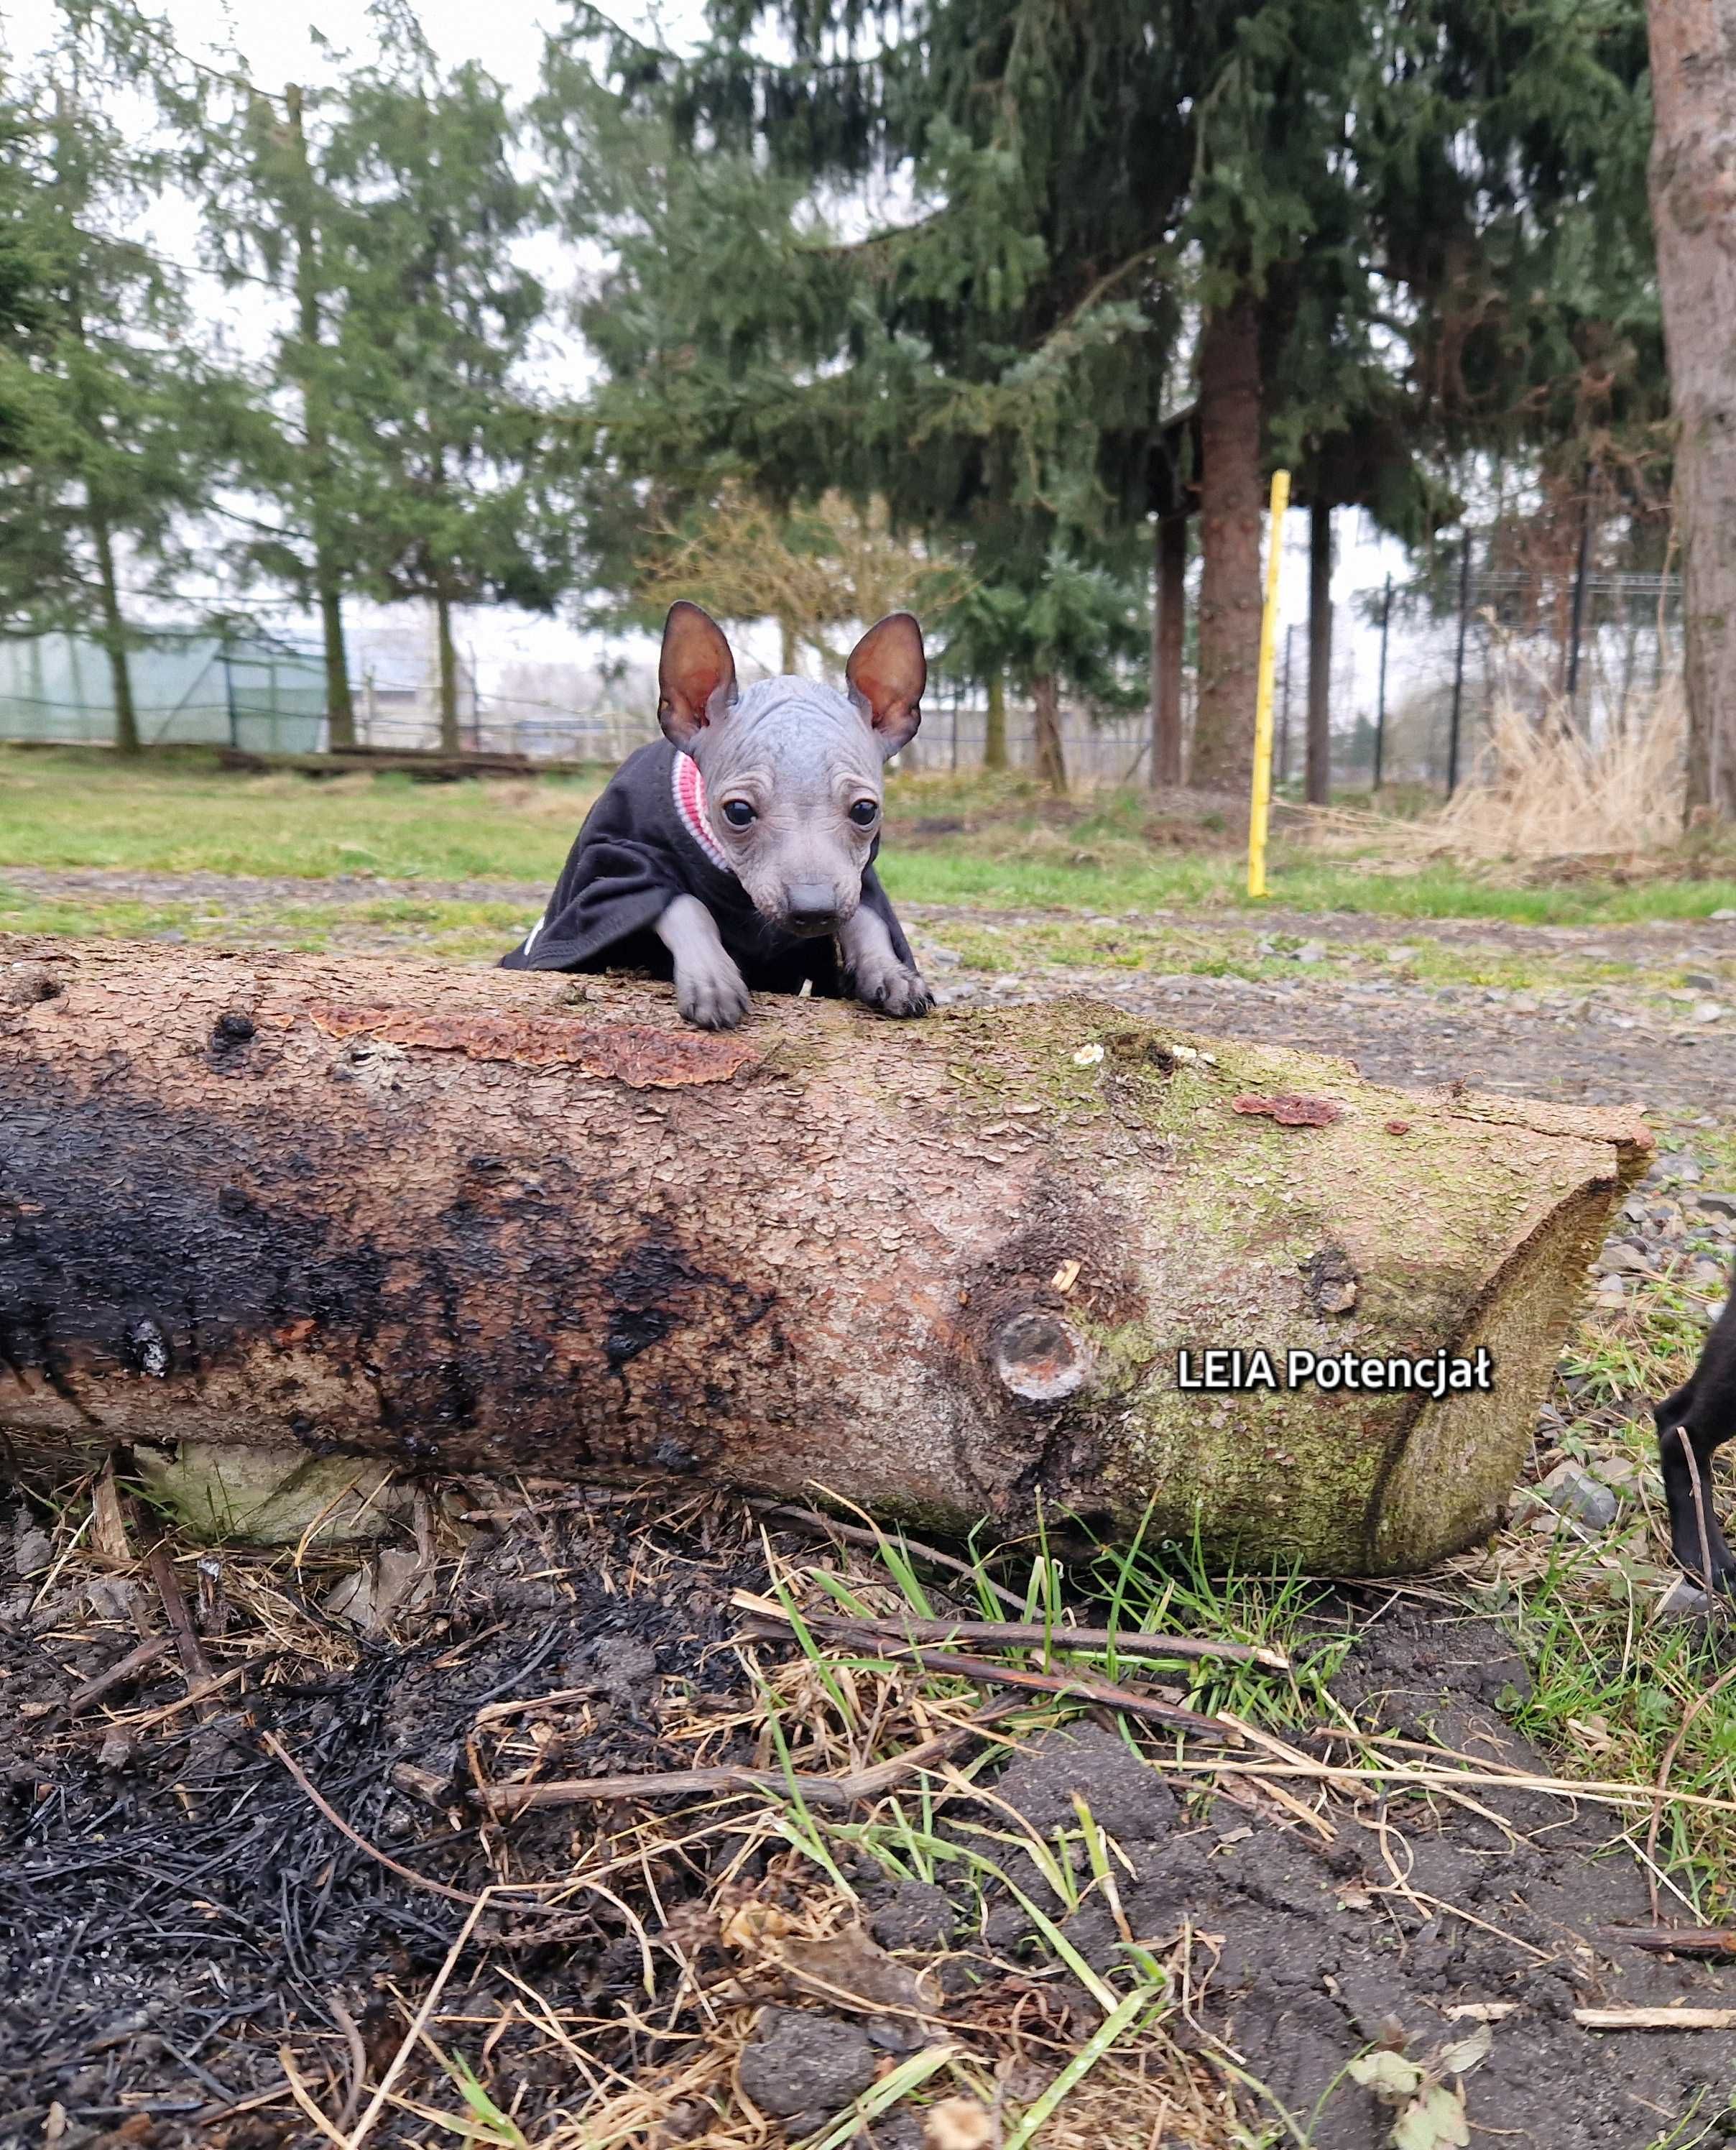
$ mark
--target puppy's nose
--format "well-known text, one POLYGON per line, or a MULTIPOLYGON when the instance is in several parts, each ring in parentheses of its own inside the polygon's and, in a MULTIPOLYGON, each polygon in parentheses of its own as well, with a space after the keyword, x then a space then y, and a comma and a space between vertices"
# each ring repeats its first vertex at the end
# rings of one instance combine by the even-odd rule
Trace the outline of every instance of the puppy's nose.
POLYGON ((800 935, 817 935, 831 931, 837 925, 837 906, 835 891, 825 884, 794 884, 787 890, 787 916, 790 930, 800 935))

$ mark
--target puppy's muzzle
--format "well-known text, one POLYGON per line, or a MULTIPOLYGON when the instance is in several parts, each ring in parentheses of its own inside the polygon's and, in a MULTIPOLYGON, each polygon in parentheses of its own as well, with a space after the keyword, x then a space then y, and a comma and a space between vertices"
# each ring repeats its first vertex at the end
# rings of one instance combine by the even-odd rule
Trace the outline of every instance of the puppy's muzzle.
POLYGON ((841 921, 835 890, 824 884, 797 885, 789 887, 785 897, 785 923, 790 932, 801 937, 815 937, 835 931, 841 921))

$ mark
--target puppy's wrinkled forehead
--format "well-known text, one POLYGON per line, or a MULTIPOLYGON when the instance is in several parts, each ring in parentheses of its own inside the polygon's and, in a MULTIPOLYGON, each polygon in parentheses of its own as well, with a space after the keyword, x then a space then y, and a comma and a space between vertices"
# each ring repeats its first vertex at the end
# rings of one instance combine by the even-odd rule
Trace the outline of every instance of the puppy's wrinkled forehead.
POLYGON ((877 785, 880 759, 867 722, 846 696, 820 682, 777 677, 744 690, 727 724, 710 727, 694 742, 694 752, 713 782, 728 771, 762 766, 782 782, 801 785, 828 783, 845 773, 877 785))

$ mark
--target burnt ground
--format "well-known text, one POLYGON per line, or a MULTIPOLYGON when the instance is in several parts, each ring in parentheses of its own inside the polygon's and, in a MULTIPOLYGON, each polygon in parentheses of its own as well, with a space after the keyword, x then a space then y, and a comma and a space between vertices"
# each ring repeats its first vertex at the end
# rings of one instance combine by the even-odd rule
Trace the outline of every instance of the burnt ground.
MULTIPOLYGON (((1466 1757, 1482 1782, 1441 1794, 1229 1774, 1214 1792, 1162 1765, 1223 1750, 1118 1728, 1107 1711, 1009 1719, 936 1801, 936 1843, 992 1855, 993 1870, 937 1861, 932 1881, 889 1870, 889 1835, 832 1831, 833 1879, 774 1833, 764 1800, 551 1808, 482 1826, 477 1783, 770 1760, 761 1682, 778 1687, 799 1767, 816 1708, 810 1669, 789 1645, 749 1643, 731 1592, 769 1581, 754 1523, 729 1502, 694 1503, 674 1521, 616 1503, 482 1527, 418 1571, 421 1609, 360 1639, 320 1607, 343 1556, 297 1571, 223 1555, 194 1596, 211 1664, 232 1678, 203 1724, 161 1664, 85 1716, 68 1715, 78 1684, 122 1658, 154 1608, 143 1582, 52 1544, 28 1508, 6 1538, 0 1914, 0 2143, 275 2150, 319 2139, 286 2087, 284 2055, 329 2121, 349 2127, 487 1885, 560 1882, 557 1895, 486 1907, 369 2140, 383 2145, 450 2139, 418 2115, 454 2111, 466 2068, 521 2129, 483 2142, 779 2144, 800 2141, 891 2067, 945 2038, 1013 2098, 1028 2098, 1102 2017, 1032 1911, 1044 1911, 1094 1971, 1124 1973, 1128 1935, 1168 1971, 1171 2005, 1152 2049, 1163 2063, 1050 2142, 1306 2142, 1321 2150, 1376 2150, 1395 2115, 1343 2072, 1381 2047, 1444 2073, 1481 2139, 1538 2150, 1642 2150, 1691 2115, 1713 2131, 1736 2072, 1736 2031, 1589 2029, 1576 2009, 1736 2006, 1736 1971, 1650 1956, 1610 1932, 1650 1921, 1642 1874, 1596 1806, 1486 1779, 1549 1768, 1511 1726, 1530 1676, 1498 1628, 1378 1585, 1319 1600, 1303 1632, 1337 1668, 1284 1735, 1318 1761, 1368 1762, 1352 1723, 1466 1757), (1079 1828, 1077 1792, 1113 1844, 1117 1888, 1057 1895, 1018 1843, 1079 1828), (269 1734, 371 1852, 333 1826, 266 1742, 269 1734)), ((917 2150, 921 2117, 906 2107, 857 2140, 917 2150)), ((892 1729, 921 1681, 900 1674, 877 1708, 892 1729)))

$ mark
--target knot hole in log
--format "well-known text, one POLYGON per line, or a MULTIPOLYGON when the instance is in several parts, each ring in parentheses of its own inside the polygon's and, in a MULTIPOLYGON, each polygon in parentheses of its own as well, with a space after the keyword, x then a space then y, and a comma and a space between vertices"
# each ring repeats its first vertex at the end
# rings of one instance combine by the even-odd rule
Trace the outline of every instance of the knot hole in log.
POLYGON ((1007 1317, 994 1331, 990 1350, 997 1376, 1012 1395, 1028 1402, 1053 1402, 1076 1393, 1084 1384, 1090 1372, 1091 1354, 1087 1343, 1059 1316, 1040 1309, 1027 1309, 1007 1317))

